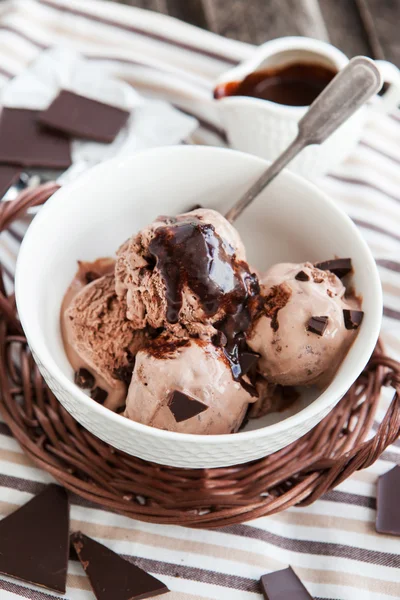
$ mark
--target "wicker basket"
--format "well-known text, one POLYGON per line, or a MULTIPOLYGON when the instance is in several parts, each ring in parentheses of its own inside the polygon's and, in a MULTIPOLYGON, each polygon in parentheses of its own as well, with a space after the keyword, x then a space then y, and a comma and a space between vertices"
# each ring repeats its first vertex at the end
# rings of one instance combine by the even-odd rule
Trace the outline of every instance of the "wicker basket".
MULTIPOLYGON (((80 426, 63 408, 44 382, 29 350, 16 311, 14 296, 7 296, 0 272, 0 374, 1 390, 0 407, 3 418, 28 456, 69 490, 106 508, 143 521, 197 527, 219 527, 275 513, 294 505, 308 505, 351 475, 355 471, 370 466, 400 434, 400 364, 384 355, 379 342, 365 370, 333 411, 313 430, 296 442, 272 455, 254 462, 233 467, 201 470, 181 469, 157 465, 126 455, 104 443, 80 426), (374 436, 370 437, 381 389, 385 385, 391 385, 396 390, 393 399, 374 436)), ((29 207, 43 203, 56 191, 58 185, 50 183, 21 193, 15 201, 0 204, 0 231, 4 230, 29 207)))

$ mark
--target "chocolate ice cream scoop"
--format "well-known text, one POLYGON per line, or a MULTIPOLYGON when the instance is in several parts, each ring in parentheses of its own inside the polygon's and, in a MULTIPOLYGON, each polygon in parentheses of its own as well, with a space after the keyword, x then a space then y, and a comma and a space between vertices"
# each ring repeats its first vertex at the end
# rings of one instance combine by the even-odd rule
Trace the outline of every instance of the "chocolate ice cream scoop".
POLYGON ((197 434, 226 434, 236 432, 243 421, 248 405, 256 400, 232 376, 230 366, 222 350, 207 342, 198 339, 177 341, 173 339, 162 337, 138 352, 127 399, 125 416, 135 421, 158 428, 177 432, 197 434))
POLYGON ((272 267, 260 278, 262 315, 256 321, 248 338, 248 345, 261 355, 258 365, 261 374, 270 382, 287 386, 317 385, 321 387, 327 385, 346 354, 356 334, 357 327, 351 328, 346 318, 347 311, 355 311, 357 315, 362 315, 357 298, 345 298, 346 289, 340 279, 332 272, 316 268, 310 263, 295 264, 283 263, 272 267))
POLYGON ((152 224, 127 241, 118 251, 115 273, 117 295, 126 301, 128 317, 137 329, 149 325, 154 328, 166 327, 176 335, 183 326, 192 335, 199 335, 204 338, 209 338, 213 332, 211 325, 237 310, 238 306, 254 293, 258 281, 245 261, 245 252, 238 233, 218 212, 207 209, 200 209, 175 217, 160 217, 152 224))
POLYGON ((145 336, 144 332, 135 330, 126 316, 126 306, 123 300, 118 299, 115 290, 115 282, 113 272, 114 262, 99 265, 97 260, 96 263, 81 263, 78 273, 65 297, 61 314, 62 330, 65 348, 69 359, 76 372, 75 379, 76 383, 85 389, 91 389, 91 396, 97 401, 114 410, 123 405, 132 373, 135 354, 144 342, 145 336), (85 281, 92 278, 94 280, 84 285, 85 281), (106 275, 98 276, 105 271, 106 275))

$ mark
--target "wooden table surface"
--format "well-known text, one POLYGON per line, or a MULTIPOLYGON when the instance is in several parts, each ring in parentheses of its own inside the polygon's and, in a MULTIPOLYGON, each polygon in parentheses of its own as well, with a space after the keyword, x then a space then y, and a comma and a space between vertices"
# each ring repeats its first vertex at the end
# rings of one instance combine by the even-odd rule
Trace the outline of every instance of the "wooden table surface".
POLYGON ((350 57, 356 54, 365 54, 374 58, 385 58, 400 66, 400 0, 113 0, 126 4, 140 7, 171 15, 224 36, 252 43, 259 44, 270 39, 287 35, 305 35, 329 41, 340 48, 350 57))

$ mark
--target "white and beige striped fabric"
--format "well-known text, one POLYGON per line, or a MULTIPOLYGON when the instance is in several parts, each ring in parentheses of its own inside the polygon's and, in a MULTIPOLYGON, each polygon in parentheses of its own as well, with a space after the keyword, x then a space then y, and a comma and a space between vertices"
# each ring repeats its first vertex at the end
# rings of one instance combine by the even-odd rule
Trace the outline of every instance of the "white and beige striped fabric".
MULTIPOLYGON (((131 556, 138 565, 161 578, 171 590, 170 600, 220 599, 251 600, 259 599, 257 581, 262 574, 292 565, 315 598, 329 600, 385 600, 400 598, 400 539, 377 534, 374 529, 375 511, 375 489, 377 477, 400 461, 399 443, 393 445, 371 469, 356 474, 311 507, 288 510, 280 514, 216 531, 199 531, 176 527, 145 524, 110 513, 75 497, 72 504, 72 526, 96 538, 123 555, 131 556)), ((224 39, 161 15, 96 0, 5 0, 0 3, 0 85, 22 70, 44 49, 55 44, 71 46, 109 71, 131 83, 142 93, 166 99, 182 110, 198 117, 200 126, 195 138, 196 143, 225 144, 224 133, 213 120, 213 112, 210 108, 212 82, 219 73, 249 56, 253 49, 248 45, 224 39)), ((368 125, 355 154, 335 173, 319 183, 356 222, 376 257, 382 278, 385 300, 383 335, 387 350, 393 357, 400 358, 400 111, 390 116, 375 116, 368 125)), ((0 511, 4 516, 39 492, 51 478, 30 463, 11 436, 6 426, 0 422, 0 511)), ((47 600, 58 597, 0 576, 0 600, 20 598, 47 600)), ((71 561, 69 567, 67 598, 71 600, 94 600, 80 565, 71 561)), ((6 233, 0 237, 0 259, 12 277, 19 236, 26 226, 22 222, 12 234, 6 233)))

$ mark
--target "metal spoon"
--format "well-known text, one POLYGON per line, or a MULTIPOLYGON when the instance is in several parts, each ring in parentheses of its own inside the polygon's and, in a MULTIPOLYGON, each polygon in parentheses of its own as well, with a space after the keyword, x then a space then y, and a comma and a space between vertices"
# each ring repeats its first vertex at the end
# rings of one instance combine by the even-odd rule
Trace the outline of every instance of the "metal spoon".
POLYGON ((228 221, 232 223, 254 199, 280 172, 302 150, 307 146, 313 144, 320 144, 324 141, 359 108, 381 88, 382 81, 380 72, 374 61, 366 57, 359 56, 352 59, 344 69, 340 71, 310 106, 307 112, 298 123, 298 133, 296 138, 280 156, 273 162, 250 188, 228 212, 225 216, 228 221))

